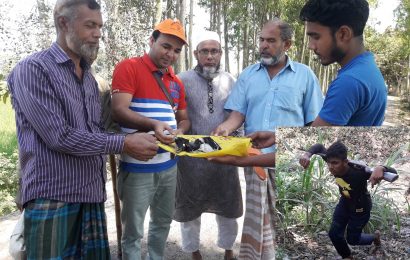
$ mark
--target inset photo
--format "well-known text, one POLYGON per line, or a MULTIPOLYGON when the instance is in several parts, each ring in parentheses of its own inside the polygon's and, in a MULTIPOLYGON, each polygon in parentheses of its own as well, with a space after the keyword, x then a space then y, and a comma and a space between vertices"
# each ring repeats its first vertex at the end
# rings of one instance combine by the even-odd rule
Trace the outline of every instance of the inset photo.
POLYGON ((343 127, 321 128, 308 127, 306 128, 279 128, 276 133, 277 146, 275 179, 276 191, 276 238, 278 259, 409 259, 410 253, 410 127, 343 127))

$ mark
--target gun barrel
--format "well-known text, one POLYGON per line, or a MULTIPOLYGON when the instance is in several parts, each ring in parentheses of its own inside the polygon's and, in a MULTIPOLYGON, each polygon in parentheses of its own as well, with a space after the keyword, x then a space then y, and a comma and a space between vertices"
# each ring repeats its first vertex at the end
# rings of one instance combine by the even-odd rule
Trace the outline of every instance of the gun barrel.
POLYGON ((393 182, 397 180, 399 176, 400 175, 390 172, 384 172, 383 177, 384 180, 389 182, 393 182))

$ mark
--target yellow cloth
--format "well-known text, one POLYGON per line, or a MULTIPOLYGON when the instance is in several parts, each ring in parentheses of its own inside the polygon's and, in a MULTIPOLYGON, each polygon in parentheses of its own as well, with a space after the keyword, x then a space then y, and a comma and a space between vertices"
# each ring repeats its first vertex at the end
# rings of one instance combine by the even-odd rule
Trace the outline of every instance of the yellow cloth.
MULTIPOLYGON (((210 136, 221 148, 221 150, 214 151, 205 153, 203 152, 188 152, 184 151, 176 153, 176 149, 175 144, 168 145, 160 143, 158 145, 162 148, 167 151, 175 154, 179 156, 186 156, 202 158, 215 157, 228 155, 241 156, 248 156, 248 148, 251 147, 251 139, 244 137, 220 136, 210 136)), ((207 137, 204 135, 179 135, 176 137, 181 137, 187 139, 191 142, 195 140, 202 137, 207 137)))

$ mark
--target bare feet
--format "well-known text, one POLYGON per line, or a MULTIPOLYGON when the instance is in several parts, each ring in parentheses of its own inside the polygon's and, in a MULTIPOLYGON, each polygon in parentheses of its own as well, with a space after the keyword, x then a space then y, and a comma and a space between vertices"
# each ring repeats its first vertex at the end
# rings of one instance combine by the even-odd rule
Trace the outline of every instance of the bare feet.
POLYGON ((377 259, 383 259, 385 258, 380 258, 377 256, 383 256, 386 254, 384 250, 382 249, 381 244, 381 238, 380 240, 381 234, 379 230, 376 230, 374 234, 375 237, 373 243, 374 246, 371 248, 370 253, 371 254, 375 256, 376 256, 377 259))
POLYGON ((374 234, 375 236, 374 240, 373 242, 376 247, 380 247, 381 245, 381 241, 380 237, 381 235, 379 230, 376 230, 374 234))
POLYGON ((198 250, 194 252, 192 252, 192 260, 202 260, 202 256, 199 250, 198 250))

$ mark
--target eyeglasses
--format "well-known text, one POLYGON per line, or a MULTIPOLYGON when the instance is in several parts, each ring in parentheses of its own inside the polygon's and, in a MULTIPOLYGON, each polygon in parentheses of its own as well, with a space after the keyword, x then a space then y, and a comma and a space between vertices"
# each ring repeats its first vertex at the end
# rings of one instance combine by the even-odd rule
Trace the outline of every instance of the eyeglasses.
POLYGON ((200 54, 204 56, 209 56, 207 55, 211 54, 211 56, 216 56, 216 55, 221 53, 221 50, 217 49, 210 49, 212 50, 206 49, 202 49, 198 51, 199 53, 200 54))

